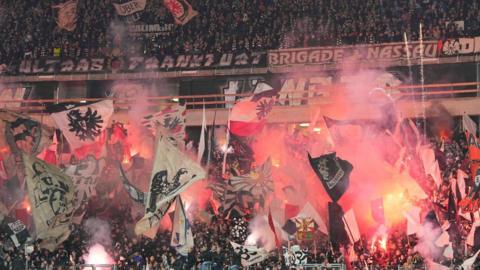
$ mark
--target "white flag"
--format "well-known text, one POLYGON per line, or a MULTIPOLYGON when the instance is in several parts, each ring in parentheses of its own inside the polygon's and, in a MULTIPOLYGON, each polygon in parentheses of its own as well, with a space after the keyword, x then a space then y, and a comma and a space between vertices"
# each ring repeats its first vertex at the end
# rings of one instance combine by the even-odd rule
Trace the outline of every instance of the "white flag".
POLYGON ((202 115, 203 115, 201 131, 199 143, 198 148, 198 152, 197 161, 200 165, 202 160, 202 159, 205 149, 205 142, 206 124, 205 105, 203 105, 203 111, 202 115))
POLYGON ((77 149, 87 144, 91 144, 97 142, 101 134, 107 127, 114 111, 113 102, 112 100, 104 100, 104 101, 82 106, 78 106, 67 110, 51 114, 51 116, 54 120, 57 126, 62 132, 69 143, 72 149, 77 149))
POLYGON ((291 256, 290 260, 292 265, 295 266, 300 266, 306 264, 307 264, 308 254, 308 253, 302 250, 299 245, 293 245, 290 249, 290 254, 291 256))
POLYGON ((407 235, 410 235, 420 233, 421 229, 420 220, 420 215, 421 209, 418 207, 412 207, 407 211, 403 213, 403 214, 407 220, 407 235))
POLYGON ((438 188, 441 185, 442 181, 441 175, 438 163, 438 161, 436 160, 433 148, 429 145, 423 145, 419 147, 419 155, 422 161, 422 162, 424 169, 426 175, 431 175, 434 181, 438 188))
POLYGON ((478 129, 477 124, 467 115, 463 115, 462 119, 463 127, 464 131, 468 131, 469 133, 474 135, 475 136, 478 129))
POLYGON ((461 265, 464 270, 471 270, 472 268, 472 266, 475 262, 479 253, 480 253, 480 250, 478 250, 473 256, 465 260, 461 265))
POLYGON ((41 246, 52 251, 70 235, 70 227, 75 204, 74 199, 74 188, 73 183, 70 177, 60 171, 58 167, 47 163, 37 158, 23 154, 23 160, 25 167, 25 177, 34 221, 37 235, 37 239, 41 239, 41 246))
POLYGON ((353 209, 349 209, 344 215, 344 217, 343 221, 345 226, 345 229, 349 237, 352 244, 360 240, 360 232, 353 209))
POLYGON ((194 245, 193 235, 190 226, 189 222, 185 213, 185 210, 180 196, 177 196, 175 207, 175 211, 174 215, 172 232, 171 239, 171 246, 176 248, 177 252, 183 256, 187 256, 189 252, 193 249, 194 245))
POLYGON ((75 165, 70 165, 65 169, 65 173, 72 178, 75 188, 75 211, 73 215, 73 222, 77 224, 81 224, 82 218, 85 213, 91 196, 94 195, 95 189, 99 179, 102 170, 105 164, 105 159, 97 159, 92 155, 88 155, 87 157, 81 160, 75 165))
POLYGON ((203 168, 184 154, 169 141, 167 137, 159 135, 157 140, 154 164, 151 177, 151 181, 148 195, 145 215, 136 225, 135 231, 137 235, 141 234, 153 227, 156 226, 168 209, 165 205, 171 203, 175 197, 187 188, 192 184, 204 178, 206 174, 203 168))
POLYGON ((174 105, 170 105, 156 113, 143 116, 141 123, 144 126, 148 129, 153 133, 157 132, 165 136, 171 137, 172 139, 180 149, 184 149, 185 145, 184 141, 185 135, 185 123, 186 105, 181 105, 176 104, 174 105))
POLYGON ((453 250, 452 243, 449 243, 447 247, 445 249, 443 253, 443 254, 446 258, 451 259, 453 258, 453 250))
POLYGON ((243 246, 233 242, 230 242, 233 248, 234 252, 240 255, 241 259, 241 263, 244 267, 261 262, 267 258, 268 257, 268 253, 265 249, 261 248, 257 248, 256 246, 243 246))
POLYGON ((480 225, 480 220, 477 220, 472 226, 470 231, 466 239, 466 244, 472 246, 474 246, 474 240, 475 232, 480 225))
POLYGON ((461 195, 462 199, 465 198, 466 194, 466 189, 465 178, 468 178, 468 176, 463 170, 459 169, 457 171, 457 182, 461 195))
POLYGON ((443 231, 441 235, 439 236, 435 242, 435 245, 438 247, 443 247, 451 243, 449 239, 449 235, 447 231, 443 231))

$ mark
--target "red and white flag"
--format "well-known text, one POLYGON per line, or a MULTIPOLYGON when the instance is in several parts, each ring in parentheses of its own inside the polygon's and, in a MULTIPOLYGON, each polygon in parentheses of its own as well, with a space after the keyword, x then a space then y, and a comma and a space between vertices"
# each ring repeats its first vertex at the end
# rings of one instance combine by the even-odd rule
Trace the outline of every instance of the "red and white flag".
POLYGON ((259 82, 255 87, 253 96, 241 99, 232 108, 230 119, 230 131, 237 136, 251 136, 260 132, 263 128, 266 122, 266 119, 276 101, 276 98, 278 94, 278 90, 273 89, 271 86, 263 82, 259 82))

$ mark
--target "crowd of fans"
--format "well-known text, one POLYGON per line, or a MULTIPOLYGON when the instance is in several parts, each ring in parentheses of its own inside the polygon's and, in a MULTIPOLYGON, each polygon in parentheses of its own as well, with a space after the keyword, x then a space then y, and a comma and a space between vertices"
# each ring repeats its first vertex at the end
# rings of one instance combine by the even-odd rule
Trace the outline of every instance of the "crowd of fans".
MULTIPOLYGON (((181 256, 170 245, 171 233, 164 225, 154 239, 133 236, 134 219, 131 211, 133 202, 127 197, 112 202, 106 198, 94 198, 90 203, 83 225, 75 225, 70 237, 54 252, 40 249, 36 243, 32 253, 26 254, 23 248, 15 248, 6 231, 0 233, 0 270, 33 269, 41 270, 62 269, 69 269, 85 263, 85 255, 93 244, 100 243, 106 248, 119 270, 142 269, 241 269, 241 258, 232 248, 230 241, 242 243, 248 234, 248 223, 239 218, 226 217, 224 213, 216 213, 210 208, 203 209, 193 206, 189 210, 195 242, 195 246, 188 256, 181 256), (107 220, 112 241, 96 241, 86 224, 90 218, 107 220), (238 226, 245 226, 244 235, 238 235, 238 226)), ((426 261, 417 245, 421 241, 414 235, 407 236, 405 222, 389 229, 386 244, 382 246, 380 239, 363 237, 352 247, 334 248, 328 236, 318 232, 312 241, 296 241, 294 235, 288 245, 300 244, 308 255, 308 263, 319 264, 350 263, 354 269, 409 269, 425 269, 426 261)), ((427 179, 426 192, 432 195, 427 199, 412 202, 422 208, 422 215, 441 225, 450 218, 446 207, 451 184, 450 179, 455 176, 457 168, 469 172, 469 162, 465 135, 458 126, 452 134, 431 137, 431 142, 435 147, 436 156, 442 171, 443 181, 442 187, 436 189, 432 179, 427 179), (436 209, 435 218, 427 212, 436 209)), ((466 237, 473 223, 462 217, 458 217, 458 237, 451 236, 450 240, 453 244, 453 260, 443 257, 438 263, 453 267, 459 265, 473 254, 472 248, 464 249, 466 237)), ((284 255, 288 243, 284 242, 283 248, 273 250, 265 261, 252 266, 248 269, 288 269, 284 255)), ((100 185, 98 194, 102 194, 102 189, 107 189, 107 194, 114 188, 100 185)), ((469 188, 473 185, 472 179, 467 179, 466 183, 469 188)), ((413 162, 417 161, 407 158, 413 162)))
POLYGON ((57 56, 75 58, 94 56, 119 56, 129 54, 159 55, 168 54, 229 52, 242 51, 264 51, 270 49, 332 45, 376 43, 402 41, 405 32, 409 40, 419 40, 419 24, 423 23, 423 39, 442 39, 452 37, 477 35, 480 31, 480 9, 478 1, 456 0, 419 0, 413 1, 391 0, 341 0, 280 0, 188 1, 200 13, 184 26, 177 25, 168 33, 133 38, 128 32, 128 24, 173 24, 174 20, 163 4, 163 0, 147 0, 146 9, 135 15, 135 20, 128 16, 119 16, 111 3, 129 2, 125 0, 102 1, 86 0, 78 1, 76 27, 72 32, 60 29, 56 23, 57 9, 51 7, 64 2, 59 0, 36 1, 26 0, 0 0, 0 63, 9 65, 17 64, 25 57, 57 56))

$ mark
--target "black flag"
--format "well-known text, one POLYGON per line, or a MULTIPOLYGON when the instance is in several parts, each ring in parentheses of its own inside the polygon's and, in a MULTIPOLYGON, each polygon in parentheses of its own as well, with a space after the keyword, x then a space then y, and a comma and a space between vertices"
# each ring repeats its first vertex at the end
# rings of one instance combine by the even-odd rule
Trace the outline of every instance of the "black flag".
POLYGON ((353 167, 349 162, 336 157, 335 151, 334 153, 323 155, 317 158, 312 158, 309 153, 308 156, 311 165, 317 175, 320 179, 326 191, 334 202, 337 202, 346 191, 349 185, 349 177, 353 167))
POLYGON ((338 250, 339 246, 346 245, 350 242, 343 220, 344 213, 340 205, 335 202, 328 202, 329 222, 329 230, 330 240, 334 249, 338 250))

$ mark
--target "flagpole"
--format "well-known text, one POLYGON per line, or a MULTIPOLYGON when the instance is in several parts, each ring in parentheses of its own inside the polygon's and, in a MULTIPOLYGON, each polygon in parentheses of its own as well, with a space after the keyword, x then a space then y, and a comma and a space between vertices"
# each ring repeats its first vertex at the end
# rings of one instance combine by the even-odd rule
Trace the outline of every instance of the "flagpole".
POLYGON ((230 136, 230 114, 231 110, 229 110, 228 113, 228 120, 226 132, 226 142, 224 152, 222 167, 222 175, 225 175, 226 171, 226 162, 228 151, 230 136))

